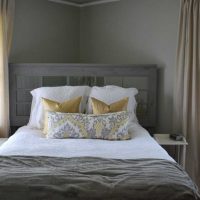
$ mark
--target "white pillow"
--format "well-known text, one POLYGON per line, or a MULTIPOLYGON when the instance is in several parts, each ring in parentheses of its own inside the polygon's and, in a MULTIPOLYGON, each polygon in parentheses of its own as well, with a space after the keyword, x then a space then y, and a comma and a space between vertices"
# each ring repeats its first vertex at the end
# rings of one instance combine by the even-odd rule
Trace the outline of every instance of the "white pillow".
POLYGON ((29 121, 28 126, 35 128, 42 129, 44 125, 44 113, 41 100, 42 97, 45 98, 55 101, 60 102, 60 103, 70 99, 72 99, 76 97, 82 96, 82 99, 80 107, 80 112, 84 112, 86 108, 86 106, 88 98, 91 88, 88 86, 62 86, 60 87, 43 87, 35 89, 31 92, 31 93, 33 97, 31 109, 31 112, 29 121))
POLYGON ((87 109, 87 113, 91 114, 92 112, 92 108, 91 99, 90 97, 93 97, 97 99, 106 103, 107 104, 111 104, 122 99, 126 97, 129 97, 129 101, 128 103, 127 110, 129 113, 130 122, 138 122, 136 115, 136 109, 137 103, 135 97, 136 94, 138 94, 138 90, 135 88, 123 88, 118 86, 110 85, 109 86, 99 87, 92 87, 89 97, 89 98, 87 109))

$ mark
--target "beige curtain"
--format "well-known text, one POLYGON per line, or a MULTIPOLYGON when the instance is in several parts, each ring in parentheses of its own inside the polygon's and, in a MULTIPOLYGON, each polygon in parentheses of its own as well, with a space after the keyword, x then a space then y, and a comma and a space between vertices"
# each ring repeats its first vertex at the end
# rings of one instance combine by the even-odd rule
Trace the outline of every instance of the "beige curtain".
POLYGON ((184 134, 189 144, 187 148, 186 166, 186 170, 197 184, 200 188, 200 0, 181 0, 181 6, 179 26, 179 33, 177 55, 177 67, 175 83, 176 84, 175 91, 174 116, 174 126, 176 131, 184 134))
POLYGON ((0 137, 7 137, 9 133, 9 96, 8 75, 8 62, 9 54, 11 46, 12 38, 14 15, 15 0, 0 0, 0 137))

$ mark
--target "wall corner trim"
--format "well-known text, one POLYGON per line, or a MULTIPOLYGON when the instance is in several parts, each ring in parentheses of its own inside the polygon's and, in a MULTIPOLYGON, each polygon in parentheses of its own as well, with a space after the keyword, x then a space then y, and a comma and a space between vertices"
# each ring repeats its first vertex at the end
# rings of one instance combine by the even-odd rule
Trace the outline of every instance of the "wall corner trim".
POLYGON ((101 0, 94 2, 82 3, 82 4, 70 2, 71 1, 61 0, 48 0, 48 1, 56 3, 64 4, 66 5, 73 6, 81 8, 91 6, 102 4, 104 4, 114 2, 121 1, 119 0, 101 0))

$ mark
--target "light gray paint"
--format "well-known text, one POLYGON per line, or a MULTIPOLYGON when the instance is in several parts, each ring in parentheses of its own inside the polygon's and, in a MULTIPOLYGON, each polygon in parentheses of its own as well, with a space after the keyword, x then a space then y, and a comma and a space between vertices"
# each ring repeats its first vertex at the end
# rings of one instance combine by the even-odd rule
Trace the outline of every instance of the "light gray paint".
POLYGON ((158 131, 162 131, 168 133, 172 130, 172 108, 173 86, 173 81, 175 70, 175 61, 177 38, 179 6, 179 0, 123 0, 118 2, 96 6, 83 8, 81 10, 81 24, 80 45, 80 62, 105 63, 120 63, 145 64, 156 63, 160 69, 159 74, 159 98, 158 131))
POLYGON ((16 7, 15 20, 14 31, 13 46, 10 59, 10 62, 73 62, 77 62, 79 58, 79 52, 80 16, 79 17, 80 12, 79 8, 74 7, 60 4, 53 3, 46 0, 16 0, 16 7))
POLYGON ((13 46, 10 62, 58 62, 76 62, 97 63, 140 64, 157 64, 159 68, 159 98, 158 130, 167 133, 172 130, 172 109, 173 81, 175 70, 175 61, 178 24, 179 0, 124 0, 107 4, 102 4, 90 7, 80 8, 50 2, 46 0, 16 0, 16 15, 13 46))

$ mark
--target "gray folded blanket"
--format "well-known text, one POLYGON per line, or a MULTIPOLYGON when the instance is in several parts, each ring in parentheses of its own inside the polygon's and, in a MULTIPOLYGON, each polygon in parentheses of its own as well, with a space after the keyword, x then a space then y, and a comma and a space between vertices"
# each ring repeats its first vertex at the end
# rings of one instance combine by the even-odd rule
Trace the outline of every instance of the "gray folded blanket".
POLYGON ((185 171, 176 163, 170 161, 158 159, 142 159, 130 160, 112 159, 94 158, 90 157, 72 158, 46 157, 22 156, 0 156, 0 199, 3 200, 148 200, 200 200, 200 197, 197 188, 185 171))

